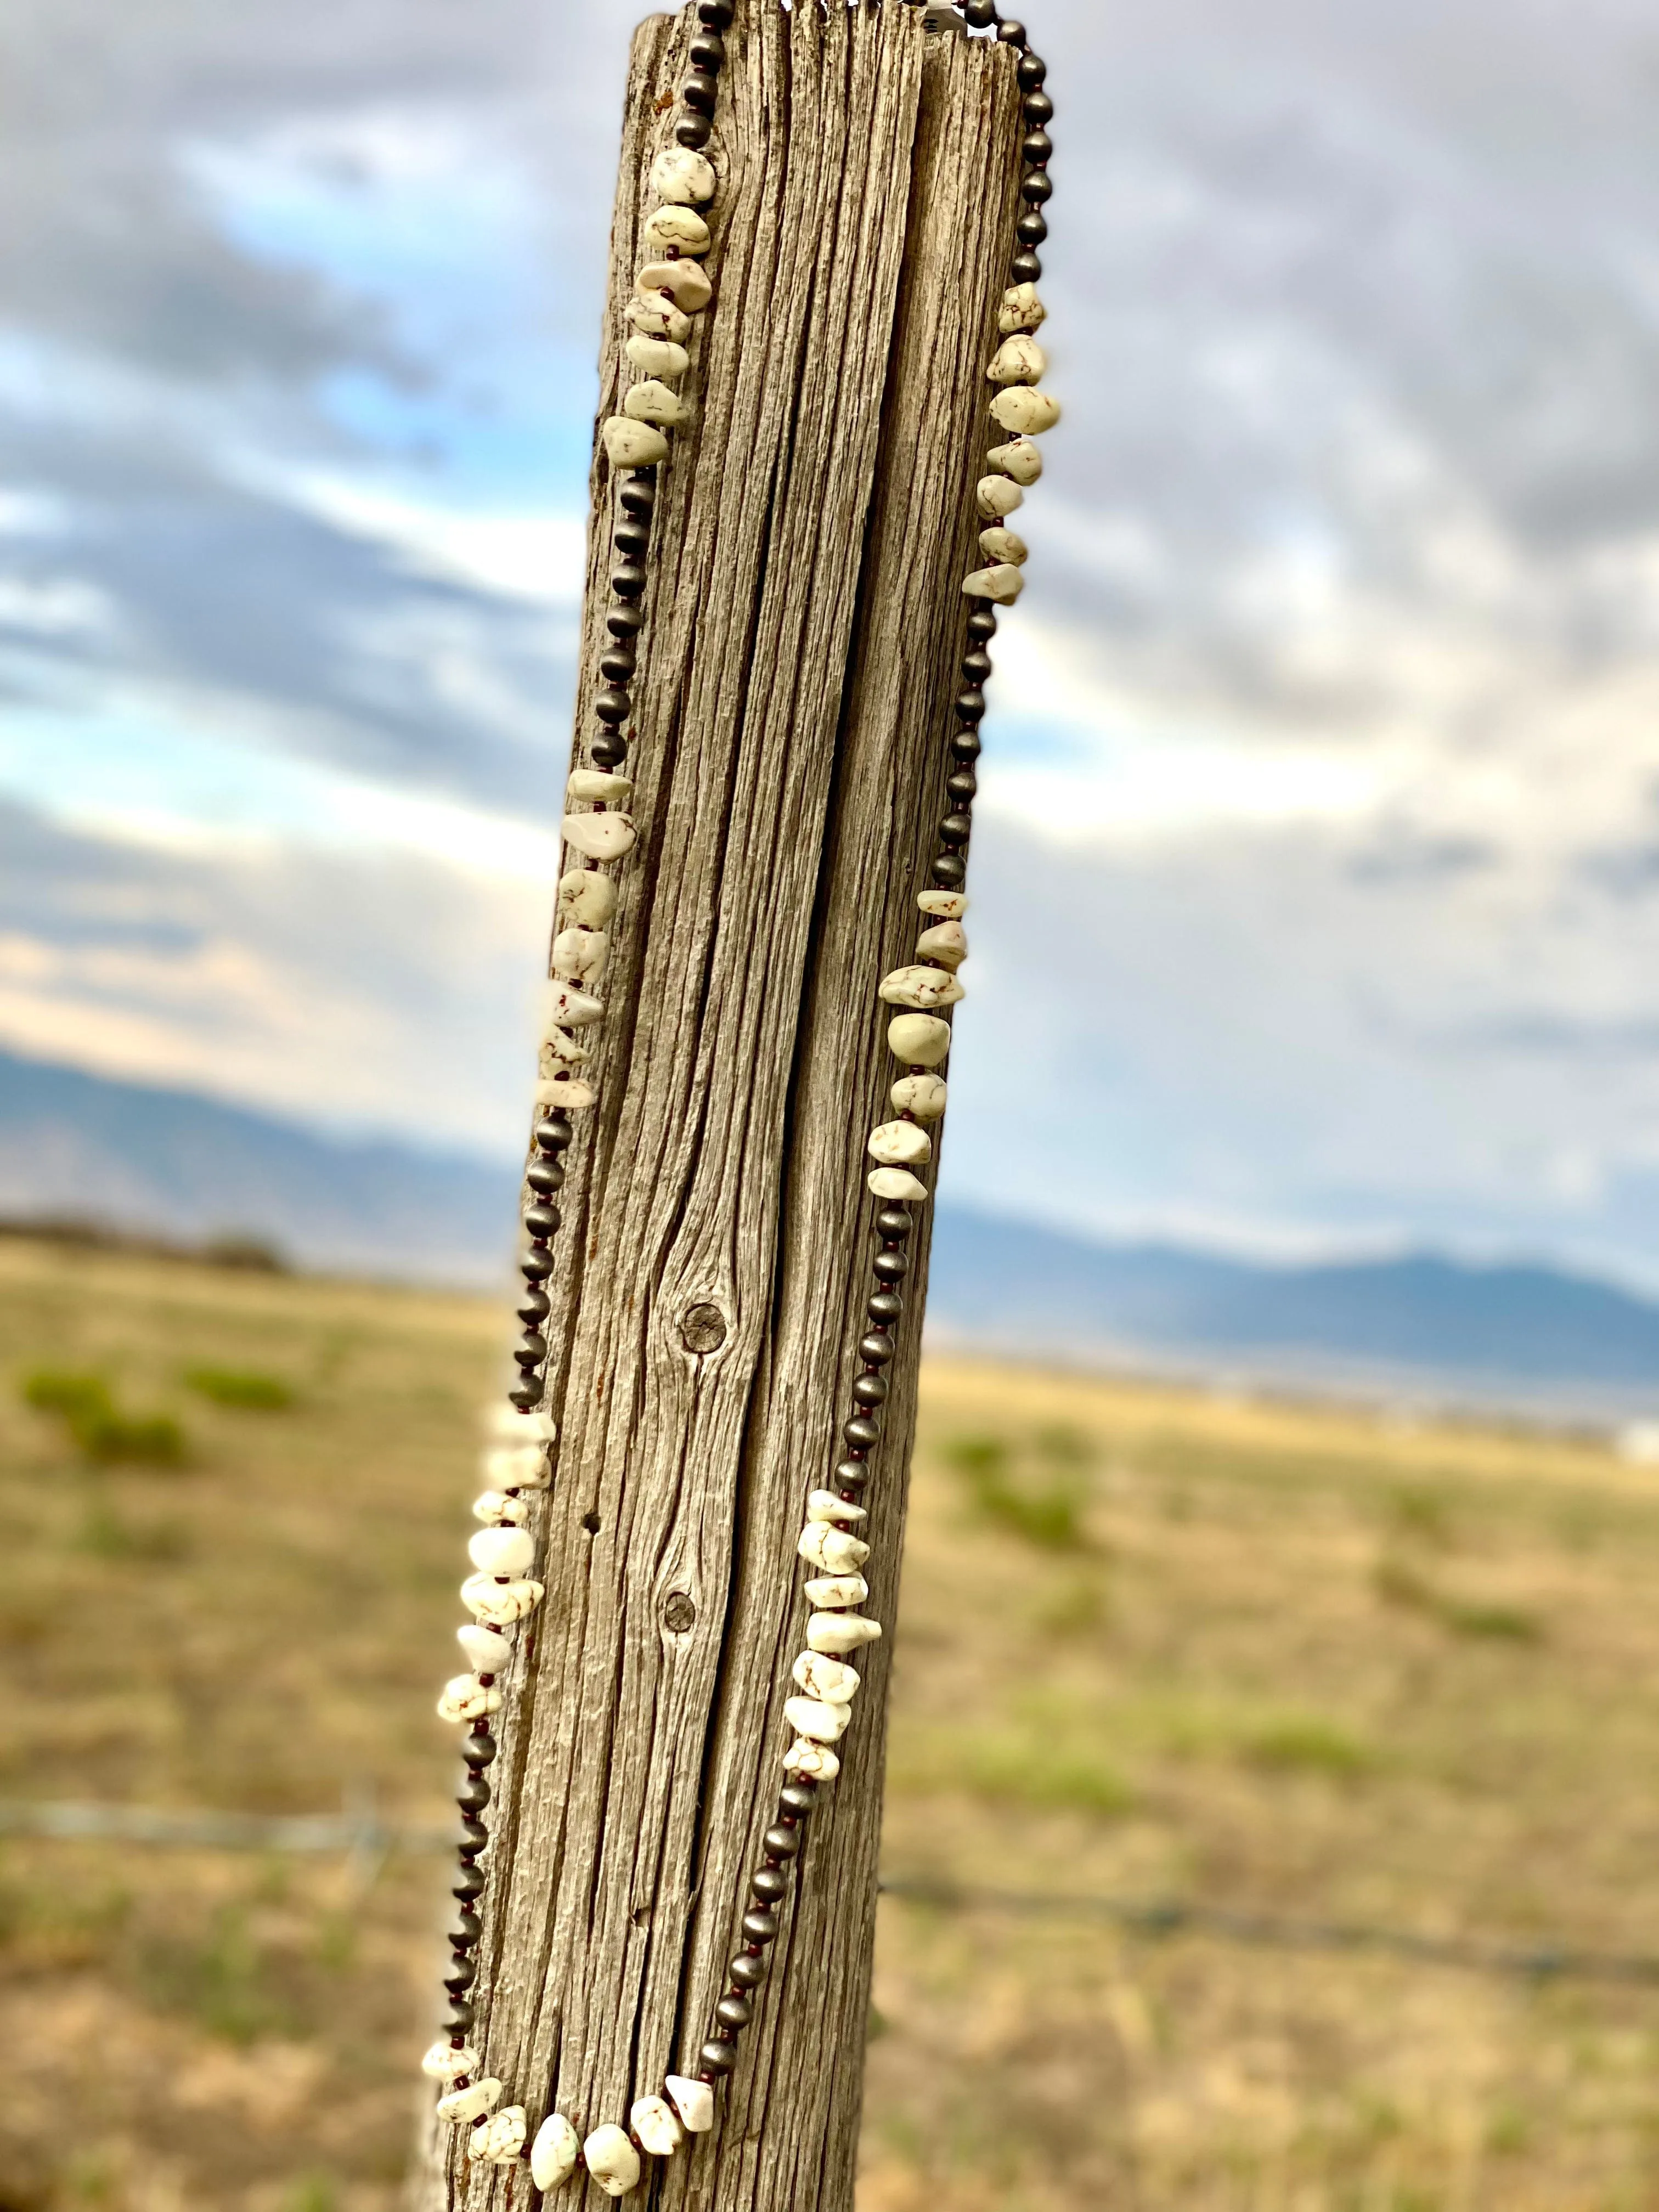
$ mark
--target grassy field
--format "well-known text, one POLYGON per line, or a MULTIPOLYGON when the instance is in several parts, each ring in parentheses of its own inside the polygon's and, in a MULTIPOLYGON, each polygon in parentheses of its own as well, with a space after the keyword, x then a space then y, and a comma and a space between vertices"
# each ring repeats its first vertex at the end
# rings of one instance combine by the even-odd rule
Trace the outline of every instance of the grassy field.
MULTIPOLYGON (((1512 1942, 1659 1953, 1659 1479, 1586 1443, 1441 1429, 938 1362, 929 1370, 899 1636, 887 1869, 1004 1889, 1174 1898, 1512 1942), (998 1638, 963 1637, 951 1572, 996 1565, 998 1638), (952 1708, 968 1680, 993 1717, 965 1731, 952 1708)), ((0 1656, 5 1675, 0 1795, 290 1812, 331 1810, 360 1765, 387 1817, 440 1823, 447 1765, 430 1700, 447 1672, 476 1407, 494 1368, 501 1316, 482 1304, 5 1243, 0 1255, 0 1656)), ((1405 1962, 1133 1937, 1098 1924, 886 1902, 883 1910, 860 2212, 1031 2212, 1055 2206, 1214 2212, 1640 2212, 1659 2204, 1659 1990, 1524 1982, 1405 1962)), ((14 1840, 0 1846, 0 2212, 391 2212, 416 2093, 411 2070, 431 2014, 442 1862, 407 1855, 375 1865, 14 1840)))

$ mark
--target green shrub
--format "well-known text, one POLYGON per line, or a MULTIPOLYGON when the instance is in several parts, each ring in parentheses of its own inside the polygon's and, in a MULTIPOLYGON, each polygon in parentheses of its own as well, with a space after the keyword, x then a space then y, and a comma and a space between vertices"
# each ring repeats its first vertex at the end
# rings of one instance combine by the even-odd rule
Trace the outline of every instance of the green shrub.
POLYGON ((286 1409, 295 1401, 292 1388, 281 1378, 258 1370, 228 1368, 208 1364, 197 1364, 185 1370, 181 1377, 186 1387, 216 1405, 240 1410, 273 1411, 286 1409))
POLYGON ((945 1461, 962 1479, 978 1514, 1038 1548, 1055 1552, 1076 1552, 1091 1548, 1083 1523, 1090 1493, 1092 1455, 1085 1441, 1067 1429, 1040 1431, 1022 1455, 1006 1439, 993 1435, 958 1437, 945 1447, 945 1461), (1035 1468, 1020 1462, 1035 1462, 1035 1468))
POLYGON ((59 1417, 77 1449, 88 1458, 100 1462, 131 1462, 174 1466, 185 1457, 185 1440, 182 1425, 171 1415, 130 1416, 118 1412, 106 1381, 94 1374, 40 1368, 26 1377, 22 1385, 22 1398, 35 1410, 59 1417))

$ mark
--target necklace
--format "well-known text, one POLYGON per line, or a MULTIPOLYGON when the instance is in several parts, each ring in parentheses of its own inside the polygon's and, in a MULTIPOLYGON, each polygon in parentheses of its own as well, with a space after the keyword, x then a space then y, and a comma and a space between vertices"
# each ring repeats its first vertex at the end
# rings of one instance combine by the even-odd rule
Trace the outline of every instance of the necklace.
POLYGON ((468 2160, 502 2166, 526 2159, 536 2187, 550 2191, 583 2168, 606 2194, 623 2196, 641 2183, 646 2156, 672 2158, 689 2134, 708 2130, 769 1972, 769 1955, 819 1790, 835 1780, 861 1678, 851 1660, 883 1630, 862 1612, 869 1547, 858 1533, 903 1310, 913 1209, 930 1194, 921 1177, 945 1103, 951 1007, 963 998, 966 856, 997 608, 1018 598, 1027 547, 1006 524, 1042 468, 1035 437, 1059 420, 1059 406, 1036 386, 1046 363, 1033 335, 1046 314, 1038 296, 1053 106, 1022 23, 998 15, 994 0, 926 3, 927 27, 988 30, 1015 51, 1022 105, 1020 210, 988 376, 997 436, 975 491, 983 565, 962 581, 968 611, 946 793, 913 963, 892 970, 878 985, 899 1074, 890 1092, 894 1115, 869 1134, 867 1179, 878 1244, 841 1459, 827 1486, 811 1491, 799 1546, 810 1613, 783 1713, 793 1736, 781 1759, 786 1778, 744 1903, 740 1938, 709 2033, 684 2072, 634 2100, 625 2125, 605 2122, 583 2137, 566 2116, 550 2112, 536 2129, 472 2048, 486 1821, 511 1630, 543 1602, 530 1522, 534 1496, 550 1487, 556 1425, 544 1407, 552 1255, 573 1116, 595 1104, 585 1035, 605 1018, 599 996, 617 891, 612 874, 637 842, 625 763, 658 472, 688 411, 679 390, 691 366, 685 342, 714 295, 702 258, 714 241, 707 219, 720 183, 707 155, 733 0, 701 0, 672 141, 652 162, 648 181, 658 204, 647 219, 623 352, 638 377, 600 433, 618 495, 596 730, 568 780, 562 831, 568 867, 560 878, 525 1213, 517 1382, 493 1420, 463 1600, 473 1620, 457 1632, 470 1669, 446 1685, 438 1713, 463 1728, 460 1841, 444 2029, 422 2065, 441 2085, 436 2117, 465 2130, 468 2160))

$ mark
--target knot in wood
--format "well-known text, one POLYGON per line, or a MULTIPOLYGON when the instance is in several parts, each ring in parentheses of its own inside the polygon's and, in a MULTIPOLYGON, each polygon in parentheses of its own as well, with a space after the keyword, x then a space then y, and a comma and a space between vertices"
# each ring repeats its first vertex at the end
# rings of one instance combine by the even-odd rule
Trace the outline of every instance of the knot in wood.
POLYGON ((687 1350, 697 1355, 711 1353, 724 1343, 727 1332, 726 1322, 719 1307, 711 1303, 702 1302, 690 1306, 681 1318, 682 1340, 687 1350))
POLYGON ((696 1605, 689 1595, 683 1591, 676 1590, 669 1593, 663 1604, 662 1613, 664 1623, 670 1632, 678 1634, 686 1633, 695 1626, 697 1616, 696 1605))

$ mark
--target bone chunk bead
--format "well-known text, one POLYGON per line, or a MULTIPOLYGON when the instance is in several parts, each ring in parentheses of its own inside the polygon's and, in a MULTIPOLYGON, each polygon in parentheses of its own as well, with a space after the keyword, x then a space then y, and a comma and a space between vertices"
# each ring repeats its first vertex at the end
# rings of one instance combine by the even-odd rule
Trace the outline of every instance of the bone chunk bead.
POLYGON ((654 158, 649 173, 650 189, 658 198, 675 205, 699 206, 713 199, 717 181, 713 166, 703 155, 688 148, 672 147, 665 149, 654 158))
POLYGON ((567 814, 562 821, 562 832, 567 846, 587 857, 602 861, 618 860, 629 851, 636 841, 636 831, 631 818, 625 813, 611 811, 601 814, 567 814))
POLYGON ((809 1519, 823 1522, 855 1524, 867 1519, 867 1510, 864 1507, 843 1499, 832 1491, 818 1488, 810 1494, 807 1509, 809 1519))
POLYGON ((914 964, 890 972, 879 985, 879 998, 888 1003, 921 1010, 957 1003, 965 994, 963 985, 946 970, 914 964))
POLYGON ((659 428, 623 415, 608 417, 603 427, 602 434, 608 460, 614 468, 643 468, 657 465, 667 459, 670 449, 667 439, 659 428))
POLYGON ((919 953, 952 969, 960 965, 968 957, 969 945, 960 921, 951 920, 939 922, 923 931, 919 937, 916 948, 919 953))
POLYGON ((960 920, 968 910, 969 900, 964 893, 930 888, 918 893, 916 902, 920 910, 927 915, 945 919, 960 920))
MULTIPOLYGON (((545 988, 544 1001, 543 1030, 555 1028, 580 1029, 592 1025, 604 1018, 604 1006, 600 1000, 580 991, 562 979, 552 979, 545 988)), ((622 818, 606 817, 570 817, 578 820, 622 818)))
POLYGON ((534 1411, 526 1415, 510 1406, 491 1404, 483 1409, 483 1423, 486 1432, 509 1443, 544 1445, 556 1440, 558 1431, 555 1417, 544 1411, 534 1411))
POLYGON ((618 895, 615 881, 597 870, 575 869, 560 878, 557 894, 558 920, 602 929, 612 919, 618 895))
POLYGON ((492 1448, 482 1454, 482 1470, 487 1482, 496 1490, 546 1487, 548 1480, 544 1445, 538 1443, 492 1448))
POLYGON ((855 1613, 828 1612, 816 1613, 809 1619, 806 1627, 806 1640, 812 1651, 826 1655, 843 1654, 880 1639, 883 1632, 880 1623, 855 1613))
POLYGON ((1025 436, 1048 430, 1060 420, 1060 404, 1048 395, 1030 386, 1012 386, 1000 392, 991 404, 990 413, 1001 428, 1016 435, 1025 436))
POLYGON ((1029 486, 1041 477, 1043 465, 1040 449, 1030 437, 1018 436, 990 449, 986 457, 994 468, 1021 485, 1029 486))
POLYGON ((665 2099, 653 2095, 638 2099, 630 2108, 629 2124, 635 2136, 647 2152, 657 2156, 670 2156, 678 2148, 684 2137, 682 2124, 665 2099))
POLYGON ((493 1687, 485 1688, 472 1674, 463 1674, 449 1680, 435 1708, 439 1717, 447 1723, 457 1723, 483 1717, 501 1709, 501 1692, 493 1687))
POLYGON ((890 1095, 892 1104, 900 1114, 908 1113, 921 1121, 937 1121, 945 1114, 947 1100, 947 1086, 944 1079, 930 1074, 903 1077, 892 1086, 890 1095))
POLYGON ((1046 309, 1041 302, 1035 283, 1028 282, 1005 289, 999 312, 999 331, 1005 336, 1018 332, 1034 331, 1046 319, 1046 309))
POLYGON ((840 1772, 840 1761, 836 1753, 825 1746, 803 1737, 796 1740, 784 1757, 784 1765, 789 1772, 827 1782, 834 1780, 840 1772))
POLYGON ((709 2130, 713 2126, 715 2112, 714 2093, 711 2086, 695 2078, 669 2075, 664 2082, 669 2096, 688 2132, 699 2133, 709 2130))
POLYGON ((648 300, 637 296, 629 301, 624 309, 625 319, 633 330, 643 335, 659 337, 682 344, 691 331, 691 319, 668 298, 659 294, 648 300))
POLYGON ((532 1613, 545 1595, 542 1583, 532 1580, 516 1580, 502 1583, 483 1574, 469 1577, 461 1587, 462 1601, 477 1619, 493 1626, 507 1626, 532 1613))
POLYGON ((1024 587, 1024 579, 1019 568, 1010 563, 999 563, 971 573, 964 579, 961 588, 963 595, 1008 605, 1017 600, 1024 587))
POLYGON ((630 363, 647 377, 677 377, 684 374, 690 367, 690 355, 682 345, 643 333, 635 333, 625 341, 624 352, 630 363))
POLYGON ((472 2075, 480 2063, 477 2052, 466 2046, 458 2048, 447 2040, 441 2038, 428 2048, 421 2063, 422 2073, 429 2077, 450 2081, 462 2075, 472 2075))
POLYGON ((539 1073, 552 1081, 568 1076, 572 1071, 586 1064, 591 1056, 588 1048, 565 1031, 556 1029, 541 1042, 539 1073))
POLYGON ((500 2080, 487 2078, 460 2090, 452 2092, 440 2100, 436 2107, 436 2114, 441 2120, 452 2124, 465 2124, 493 2112, 503 2090, 500 2080))
POLYGON ((535 1553, 534 1540, 526 1529, 509 1527, 483 1528, 472 1535, 468 1545, 469 1554, 479 1571, 491 1576, 509 1577, 521 1575, 533 1564, 535 1553))
POLYGON ((989 380, 1002 386, 1028 386, 1038 383, 1048 364, 1042 349, 1031 337, 1022 333, 1008 337, 998 349, 987 372, 989 380))
POLYGON ((869 1595, 869 1587, 864 1577, 857 1573, 846 1573, 809 1579, 805 1586, 806 1597, 812 1607, 823 1610, 847 1609, 855 1607, 864 1602, 869 1595))
POLYGON ((899 1168, 887 1167, 872 1170, 866 1176, 867 1188, 875 1197, 890 1203, 913 1203, 925 1201, 928 1194, 926 1186, 909 1170, 899 1168))
POLYGON ((513 1648, 509 1640, 495 1630, 466 1624, 456 1630, 456 1637, 472 1669, 477 1674, 498 1674, 504 1670, 511 1659, 513 1648))
POLYGON ((477 2162, 505 2165, 514 2161, 520 2156, 527 2134, 527 2121, 524 2107, 516 2106, 502 2108, 482 2126, 475 2129, 466 2142, 468 2160, 477 2162))
POLYGON ((848 1728, 851 1717, 851 1706, 845 1703, 830 1703, 799 1695, 787 1699, 783 1714, 787 1723, 797 1735, 816 1742, 832 1743, 839 1740, 848 1728))
POLYGON ((560 2186, 574 2172, 580 2149, 580 2141, 571 2124, 562 2114, 553 2113, 544 2121, 532 2142, 530 2156, 532 2181, 538 2189, 546 2193, 560 2186))
POLYGON ((605 933, 574 927, 560 932, 554 939, 552 955, 555 977, 580 981, 596 981, 603 972, 608 957, 609 938, 605 933))
POLYGON ((932 1156, 932 1142, 923 1129, 901 1120, 878 1125, 870 1134, 866 1148, 870 1157, 883 1165, 915 1165, 926 1163, 932 1156))
POLYGON ((556 1076, 536 1084, 533 1094, 535 1105, 540 1111, 574 1113, 587 1110, 596 1103, 598 1093, 592 1085, 565 1076, 556 1076))
MULTIPOLYGON (((601 771, 578 769, 571 772, 568 778, 566 790, 567 801, 598 802, 611 806, 625 806, 632 796, 634 786, 631 778, 601 771)), ((592 871, 578 872, 582 878, 589 877, 592 871)))
POLYGON ((635 280, 635 291, 643 297, 666 292, 684 312, 694 314, 707 307, 713 296, 713 285, 705 270, 693 259, 653 261, 641 268, 635 280))
POLYGON ((979 541, 981 551, 988 562, 994 563, 1009 562, 1022 566, 1029 556, 1029 546, 1017 532, 1001 527, 990 527, 980 533, 979 541))
POLYGON ((699 255, 707 251, 711 242, 711 234, 706 221, 688 206, 671 204, 658 208, 647 220, 641 233, 643 245, 653 253, 663 254, 672 247, 684 254, 699 255))
POLYGON ((473 1503, 472 1510, 474 1517, 487 1525, 509 1524, 521 1527, 528 1520, 529 1506, 527 1499, 491 1489, 481 1494, 473 1503))
POLYGON ((860 1568, 870 1554, 871 1546, 845 1530, 823 1522, 809 1521, 798 1540, 798 1555, 830 1575, 860 1568))
POLYGON ((899 1015, 890 1024, 887 1035, 890 1049, 899 1060, 913 1066, 935 1066, 945 1060, 951 1049, 951 1034, 950 1024, 939 1018, 919 1013, 899 1015))
POLYGON ((793 1665, 792 1677, 808 1696, 831 1704, 849 1707, 861 1683, 856 1670, 842 1661, 811 1651, 799 1655, 793 1665))
POLYGON ((669 428, 678 427, 690 419, 690 407, 665 384, 653 380, 633 386, 623 397, 624 413, 631 418, 669 428))
POLYGON ((976 487, 975 497, 977 512, 981 520, 989 522, 1006 516, 1022 505, 1024 495, 1019 484, 1005 474, 992 474, 981 478, 976 487))
POLYGON ((618 2197, 636 2187, 641 2174, 641 2159, 623 2129, 614 2124, 605 2124, 590 2134, 583 2144, 583 2154, 589 2173, 605 2193, 618 2197))

